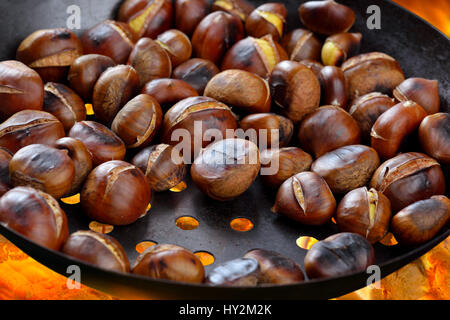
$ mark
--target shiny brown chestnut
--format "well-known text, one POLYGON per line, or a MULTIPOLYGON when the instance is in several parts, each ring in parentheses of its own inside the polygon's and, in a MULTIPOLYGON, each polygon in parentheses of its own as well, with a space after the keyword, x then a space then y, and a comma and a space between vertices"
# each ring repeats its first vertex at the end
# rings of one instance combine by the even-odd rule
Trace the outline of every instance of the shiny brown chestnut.
POLYGON ((306 60, 301 60, 300 63, 301 64, 307 67, 318 77, 320 72, 324 66, 320 63, 320 62, 309 59, 304 59, 306 60))
POLYGON ((404 101, 392 107, 378 117, 371 130, 371 146, 377 151, 381 158, 386 159, 394 157, 400 149, 401 144, 405 138, 416 130, 422 121, 427 115, 424 109, 413 101, 404 101))
POLYGON ((339 204, 336 211, 336 222, 339 228, 343 232, 349 232, 356 233, 366 238, 372 244, 381 240, 387 234, 391 217, 391 208, 389 199, 380 192, 372 188, 369 191, 366 187, 362 187, 353 190, 346 194, 339 204))
POLYGON ((429 199, 418 201, 404 208, 393 217, 391 224, 391 229, 393 234, 400 244, 410 246, 415 246, 425 243, 433 238, 450 220, 450 200, 445 196, 433 196, 429 199))
POLYGON ((392 57, 386 54, 378 52, 371 52, 355 56, 345 61, 342 65, 342 69, 346 77, 350 100, 352 100, 360 96, 373 92, 380 92, 386 94, 390 94, 405 78, 402 70, 398 62, 392 57))
POLYGON ((0 99, 2 102, 2 106, 0 109, 0 119, 4 120, 16 113, 25 110, 42 110, 44 95, 44 85, 38 73, 21 62, 12 60, 10 61, 4 61, 0 62, 0 99))
POLYGON ((163 279, 181 282, 194 283, 202 283, 205 275, 205 270, 200 260, 189 250, 179 246, 170 244, 158 244, 149 248, 139 255, 132 269, 132 273, 141 275, 156 279, 163 279))
POLYGON ((68 137, 64 137, 56 141, 54 145, 55 148, 65 151, 72 161, 74 166, 74 178, 72 182, 71 187, 66 193, 67 196, 71 196, 79 192, 87 176, 93 168, 92 158, 91 154, 84 144, 80 140, 68 137))
POLYGON ((145 215, 151 199, 151 190, 143 173, 136 167, 124 161, 113 160, 104 163, 95 168, 88 176, 81 192, 81 205, 84 213, 91 219, 104 223, 115 225, 129 225, 145 215))
POLYGON ((130 268, 130 264, 125 251, 120 243, 114 238, 108 235, 95 232, 88 230, 83 230, 72 233, 64 244, 61 250, 63 253, 81 261, 94 265, 102 269, 120 272, 129 272, 130 268))
POLYGON ((72 90, 73 90, 87 103, 92 101, 92 97, 94 86, 101 74, 109 68, 116 65, 114 61, 109 57, 97 54, 89 54, 78 57, 70 67, 67 79, 72 90))
POLYGON ((32 144, 46 144, 50 145, 59 139, 65 136, 64 128, 61 122, 54 116, 49 113, 42 111, 28 110, 24 110, 16 113, 0 125, 0 147, 4 147, 14 154, 16 152, 23 147, 32 144))
POLYGON ((406 101, 411 100, 422 106, 427 113, 428 114, 433 114, 438 112, 440 107, 440 101, 438 84, 438 80, 430 80, 422 78, 408 78, 398 85, 393 91, 393 95, 398 101, 402 102, 406 101))
POLYGON ((70 131, 68 136, 79 140, 84 144, 91 154, 94 168, 95 167, 105 162, 112 160, 123 160, 126 153, 126 148, 124 142, 113 132, 105 126, 99 123, 92 121, 82 121, 75 124, 70 131))
POLYGON ((335 66, 340 66, 343 62, 359 53, 361 44, 362 37, 361 33, 349 33, 346 32, 337 34, 331 36, 326 39, 321 51, 321 59, 324 65, 335 66))
POLYGON ((172 63, 169 54, 155 41, 149 38, 141 38, 136 44, 129 57, 129 64, 136 70, 139 75, 140 87, 142 87, 148 82, 154 79, 161 78, 170 78, 172 71, 172 63))
POLYGON ((245 22, 247 18, 250 14, 255 8, 252 4, 245 0, 217 0, 212 2, 211 11, 224 11, 229 13, 239 18, 244 22, 245 22))
POLYGON ((308 1, 299 6, 299 13, 300 19, 303 25, 310 30, 316 33, 324 35, 330 35, 348 31, 353 25, 355 21, 355 14, 352 9, 344 5, 338 3, 333 0, 327 0, 323 1, 308 1))
POLYGON ((374 149, 363 145, 347 145, 331 151, 321 156, 312 163, 311 170, 324 178, 333 193, 338 194, 343 194, 367 184, 370 180, 374 171, 378 168, 380 161, 378 154, 374 149))
POLYGON ((166 191, 180 184, 185 178, 187 172, 187 168, 184 162, 181 154, 178 150, 171 146, 166 144, 160 144, 146 148, 139 152, 132 160, 132 164, 139 168, 146 176, 152 190, 159 192, 166 191))
POLYGON ((343 72, 341 68, 334 66, 326 66, 321 69, 319 75, 319 79, 321 86, 321 105, 332 105, 340 107, 347 110, 348 94, 345 77, 343 72))
POLYGON ((229 106, 247 114, 256 113, 264 113, 270 111, 271 103, 270 89, 268 83, 263 79, 257 75, 243 70, 227 70, 218 74, 211 79, 205 88, 204 95, 215 99, 229 106))
POLYGON ((2 196, 0 200, 0 224, 5 226, 23 235, 33 242, 50 249, 59 250, 62 245, 68 237, 68 226, 66 214, 60 207, 58 201, 51 196, 41 191, 28 187, 18 187, 9 191, 2 196))
POLYGON ((63 84, 48 82, 44 88, 44 101, 43 110, 55 116, 63 125, 66 132, 68 132, 75 123, 86 119, 86 111, 84 102, 73 90, 63 84))
POLYGON ((273 188, 277 188, 285 181, 291 177, 301 172, 309 171, 312 163, 312 158, 310 155, 299 148, 293 147, 288 147, 284 148, 268 149, 261 151, 261 178, 266 185, 273 188))
POLYGON ((190 37, 194 33, 195 29, 200 22, 209 12, 210 8, 210 4, 208 0, 175 0, 175 27, 190 37))
POLYGON ((157 37, 156 42, 163 47, 170 56, 173 68, 186 61, 189 60, 192 54, 192 45, 190 40, 188 36, 181 31, 175 29, 171 29, 164 32, 157 37))
POLYGON ((20 149, 13 157, 10 162, 9 166, 11 183, 15 186, 29 186, 47 193, 53 197, 58 199, 67 194, 71 187, 75 176, 75 168, 73 162, 69 156, 67 151, 44 145, 37 144, 33 144, 20 149))
POLYGON ((278 43, 274 41, 271 35, 266 35, 265 37, 259 38, 248 37, 237 42, 225 55, 222 64, 222 70, 239 69, 256 74, 265 79, 267 79, 275 67, 277 63, 288 59, 287 53, 284 50, 278 43))
POLYGON ((281 3, 272 2, 261 5, 254 10, 250 14, 245 21, 245 28, 248 35, 256 38, 260 38, 268 34, 272 35, 273 39, 278 42, 283 36, 286 26, 287 8, 281 3))
POLYGON ((191 176, 193 181, 201 191, 210 197, 217 200, 224 201, 233 199, 244 193, 252 184, 258 175, 260 168, 260 159, 258 147, 253 142, 242 139, 224 139, 211 144, 204 148, 200 154, 195 160, 191 167, 191 176))
POLYGON ((328 222, 334 214, 336 207, 336 201, 329 187, 324 179, 314 172, 302 172, 293 176, 284 182, 280 187, 277 193, 275 203, 272 209, 273 212, 287 217, 288 218, 306 225, 322 225, 328 222))
POLYGON ((220 72, 220 71, 214 63, 208 60, 197 58, 193 58, 181 64, 174 70, 172 75, 174 79, 177 79, 185 81, 193 87, 199 95, 203 95, 205 89, 209 81, 216 75, 220 72))
POLYGON ((307 152, 312 154, 317 158, 328 152, 347 145, 352 145, 359 144, 361 139, 360 130, 356 122, 346 111, 339 107, 333 106, 322 106, 304 118, 300 125, 298 133, 298 138, 303 149, 307 152), (335 134, 339 131, 339 135, 335 134))
POLYGON ((419 127, 419 140, 423 150, 429 155, 443 164, 450 165, 450 113, 435 113, 437 114, 430 115, 424 118, 419 127))
POLYGON ((19 46, 16 53, 16 58, 20 61, 37 71, 44 82, 61 82, 65 80, 70 66, 74 60, 83 54, 83 49, 82 44, 76 35, 70 30, 62 28, 52 29, 38 30, 27 37, 19 46))
POLYGON ((197 91, 189 84, 183 80, 166 78, 159 79, 155 79, 145 84, 141 92, 141 93, 149 95, 156 99, 156 100, 160 105, 163 110, 167 110, 175 104, 182 100, 186 99, 186 98, 198 96, 197 91))
POLYGON ((128 65, 120 65, 107 69, 100 77, 94 86, 92 103, 96 118, 102 123, 106 125, 110 124, 118 112, 139 90, 139 76, 137 71, 132 67, 128 65))
POLYGON ((263 278, 258 261, 252 258, 240 258, 228 261, 218 266, 211 270, 205 280, 205 284, 212 286, 232 286, 236 287, 243 286, 247 287, 252 286, 257 286, 263 279, 263 278))
POLYGON ((320 56, 322 45, 321 40, 312 32, 306 29, 299 28, 293 30, 285 35, 282 39, 281 44, 286 51, 289 57, 289 60, 291 60, 299 62, 303 60, 307 60, 320 61, 320 56))
POLYGON ((286 147, 290 142, 293 135, 294 126, 291 120, 278 114, 270 113, 258 113, 256 114, 248 115, 240 120, 240 128, 244 130, 243 134, 256 142, 260 149, 286 147))
POLYGON ((244 255, 244 258, 252 258, 258 261, 263 280, 260 282, 275 284, 289 284, 301 282, 304 280, 304 274, 300 267, 291 259, 272 250, 258 249, 252 249, 244 255))
POLYGON ((310 279, 337 277, 354 273, 365 272, 367 268, 374 263, 374 250, 371 244, 363 237, 357 234, 344 232, 336 234, 314 244, 305 256, 304 263, 306 273, 310 279))
POLYGON ((163 113, 159 104, 154 98, 146 94, 140 94, 128 102, 118 113, 114 119, 111 126, 111 130, 119 136, 125 144, 127 148, 141 148, 150 144, 161 127, 162 121, 163 113))
POLYGON ((13 187, 12 186, 10 179, 9 170, 9 164, 12 158, 12 155, 10 151, 4 148, 0 147, 0 197, 2 196, 13 187))
POLYGON ((355 119, 359 126, 361 131, 362 141, 370 143, 370 136, 371 130, 378 117, 390 108, 396 104, 393 98, 381 93, 373 92, 374 93, 369 93, 358 98, 353 102, 349 109, 350 115, 355 119))
POLYGON ((233 45, 244 37, 244 28, 240 19, 228 13, 222 11, 218 11, 209 14, 199 23, 194 32, 192 38, 192 43, 194 55, 198 58, 206 59, 211 61, 216 65, 220 64, 225 54, 233 45))
POLYGON ((97 24, 85 32, 81 38, 82 46, 83 44, 84 54, 98 54, 110 57, 117 64, 121 64, 126 63, 128 57, 134 46, 135 36, 127 25, 123 23, 111 20, 107 20, 97 24))
POLYGON ((393 213, 397 212, 410 204, 420 200, 426 199, 434 195, 440 195, 445 193, 445 178, 439 163, 434 159, 427 156, 421 153, 410 152, 401 154, 384 162, 375 172, 369 186, 381 192, 390 199, 393 213))
POLYGON ((277 105, 281 107, 283 113, 295 123, 300 122, 305 116, 318 108, 320 103, 321 94, 320 83, 314 73, 307 67, 297 62, 291 61, 283 61, 276 65, 271 74, 269 81, 271 91, 272 99, 277 105))

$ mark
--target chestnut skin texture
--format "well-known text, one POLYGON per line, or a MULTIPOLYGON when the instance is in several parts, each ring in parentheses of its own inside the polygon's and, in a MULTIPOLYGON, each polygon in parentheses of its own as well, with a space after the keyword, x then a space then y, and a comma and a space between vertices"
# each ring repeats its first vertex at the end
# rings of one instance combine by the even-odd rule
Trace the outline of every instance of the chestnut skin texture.
POLYGON ((440 162, 441 164, 450 165, 450 113, 435 113, 437 114, 430 115, 424 118, 419 127, 419 140, 423 149, 426 153, 440 162))
POLYGON ((245 0, 222 0, 218 1, 213 1, 211 7, 211 11, 218 11, 218 10, 227 12, 240 19, 245 22, 249 14, 255 9, 253 5, 249 2, 245 0))
POLYGON ((9 164, 12 158, 12 155, 9 150, 0 147, 0 197, 12 188, 12 185, 10 180, 9 169, 9 164))
POLYGON ((341 68, 334 66, 326 66, 321 69, 319 76, 319 81, 321 85, 321 105, 334 105, 342 108, 347 110, 348 96, 345 77, 343 72, 341 68))
POLYGON ((205 275, 205 270, 200 260, 190 251, 180 246, 169 244, 159 244, 150 247, 141 254, 138 257, 132 269, 132 273, 141 275, 156 279, 165 279, 179 282, 194 283, 202 283, 205 275))
POLYGON ((261 282, 263 278, 258 261, 252 258, 239 258, 225 262, 211 270, 205 280, 205 284, 212 286, 231 286, 235 287, 246 286, 244 287, 253 286, 257 286, 261 282))
POLYGON ((68 226, 66 214, 60 207, 58 203, 54 198, 47 194, 29 187, 16 187, 3 195, 0 199, 0 224, 21 234, 30 240, 44 247, 58 251, 68 236, 68 226))
POLYGON ((181 31, 175 29, 171 29, 164 32, 158 36, 156 42, 160 44, 166 51, 171 59, 172 67, 174 68, 180 64, 190 59, 192 54, 192 47, 191 42, 188 36, 181 31))
POLYGON ((199 95, 203 95, 205 89, 209 81, 216 75, 220 72, 217 66, 212 62, 208 60, 204 59, 197 58, 193 58, 177 66, 173 72, 173 78, 185 81, 193 87, 199 95))
POLYGON ((429 199, 418 201, 404 208, 393 217, 391 224, 391 229, 395 237, 401 245, 416 246, 425 243, 433 238, 450 220, 450 200, 444 196, 434 196, 429 199))
POLYGON ((245 28, 248 35, 253 37, 260 38, 268 34, 272 35, 273 39, 278 42, 283 36, 286 25, 287 10, 283 3, 270 2, 261 5, 251 12, 245 21, 245 28), (266 15, 270 15, 270 19, 266 19, 266 15))
POLYGON ((324 65, 335 66, 340 66, 343 62, 359 53, 361 44, 362 37, 361 33, 349 33, 345 32, 337 34, 331 36, 326 39, 323 47, 321 53, 321 59, 324 65))
POLYGON ((175 21, 174 21, 176 29, 180 30, 190 37, 194 33, 195 29, 200 22, 209 12, 210 8, 210 4, 208 0, 175 0, 175 21))
POLYGON ((290 60, 299 62, 303 60, 307 60, 320 61, 320 56, 322 45, 322 43, 318 37, 312 32, 306 29, 300 28, 291 31, 284 36, 281 42, 282 47, 286 50, 290 60))
POLYGON ((102 269, 106 270, 122 272, 129 272, 130 268, 130 263, 124 250, 120 243, 115 239, 113 237, 88 230, 87 232, 83 230, 71 234, 61 249, 62 253, 63 253, 81 261, 94 265, 102 269))
POLYGON ((394 90, 393 95, 397 100, 401 102, 411 100, 422 106, 427 113, 428 114, 433 114, 438 112, 440 107, 440 101, 438 84, 438 80, 430 80, 422 78, 408 78, 398 85, 394 90))
POLYGON ((156 100, 164 110, 168 110, 172 106, 180 101, 190 97, 198 96, 197 91, 189 84, 183 80, 166 78, 162 78, 160 79, 155 79, 145 84, 144 88, 143 88, 141 93, 149 95, 156 99, 156 100))
POLYGON ((0 99, 2 102, 2 106, 0 109, 0 119, 5 120, 19 111, 28 110, 42 110, 44 95, 44 86, 41 78, 37 72, 20 62, 10 60, 12 61, 4 61, 0 62, 0 99))
POLYGON ((305 256, 304 264, 306 273, 310 279, 323 278, 332 278, 366 271, 367 267, 374 263, 374 250, 371 244, 363 237, 357 234, 344 232, 336 234, 314 244, 305 256))
POLYGON ((151 199, 151 190, 143 173, 136 167, 124 161, 113 160, 102 164, 95 168, 88 176, 81 192, 81 205, 84 213, 91 219, 101 222, 118 226, 131 224, 141 217, 145 215, 151 199))

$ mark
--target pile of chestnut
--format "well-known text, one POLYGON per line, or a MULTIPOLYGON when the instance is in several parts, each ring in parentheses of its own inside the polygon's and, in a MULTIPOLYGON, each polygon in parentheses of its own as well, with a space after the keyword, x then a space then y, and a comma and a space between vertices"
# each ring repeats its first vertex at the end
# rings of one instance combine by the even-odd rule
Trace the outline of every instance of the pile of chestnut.
POLYGON ((86 31, 80 38, 68 29, 38 30, 26 38, 17 49, 17 60, 0 62, 0 222, 41 245, 103 268, 139 274, 154 278, 219 285, 250 285, 303 282, 304 274, 296 262, 275 252, 261 249, 250 250, 245 256, 216 267, 207 276, 201 262, 190 250, 171 244, 154 245, 143 252, 132 267, 120 243, 108 235, 82 230, 69 235, 67 218, 59 203, 59 199, 80 193, 82 211, 92 220, 117 226, 135 223, 146 214, 151 197, 175 187, 186 178, 188 171, 197 187, 208 196, 219 201, 233 200, 248 190, 263 169, 278 161, 279 167, 275 173, 259 176, 267 186, 278 190, 272 211, 302 224, 318 226, 328 223, 334 218, 341 232, 317 243, 308 251, 304 262, 307 278, 335 277, 364 270, 375 261, 373 245, 392 232, 401 245, 421 245, 436 235, 450 220, 450 201, 445 195, 445 172, 450 164, 450 114, 441 112, 437 81, 420 78, 406 78, 396 59, 382 52, 360 53, 362 34, 349 32, 356 18, 353 10, 332 0, 307 2, 299 5, 299 16, 304 28, 286 31, 287 9, 282 3, 267 3, 256 8, 244 0, 171 0, 125 0, 121 6, 116 20, 103 21, 86 31), (264 148, 249 140, 233 137, 211 142, 205 139, 191 166, 183 161, 185 155, 177 151, 172 136, 177 129, 183 129, 193 136, 196 122, 201 122, 203 130, 212 129, 224 134, 230 130, 269 130, 267 140, 277 144, 264 148), (94 115, 86 115, 85 104, 92 104, 94 115), (274 141, 270 129, 279 130, 274 141), (217 162, 225 158, 233 163, 217 162))

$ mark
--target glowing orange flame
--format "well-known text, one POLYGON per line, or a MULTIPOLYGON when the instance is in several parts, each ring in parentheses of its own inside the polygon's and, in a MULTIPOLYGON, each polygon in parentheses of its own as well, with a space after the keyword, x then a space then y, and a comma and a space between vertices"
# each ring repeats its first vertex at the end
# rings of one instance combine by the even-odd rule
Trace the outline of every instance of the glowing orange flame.
POLYGON ((136 245, 136 250, 139 254, 143 253, 146 249, 157 244, 156 242, 150 241, 143 241, 136 245))
POLYGON ((249 230, 253 229, 254 225, 249 219, 243 218, 236 218, 231 221, 230 225, 232 229, 237 231, 244 232, 251 231, 249 230))
POLYGON ((92 104, 85 104, 86 112, 87 115, 94 115, 94 112, 92 104))
POLYGON ((300 236, 296 241, 297 246, 303 249, 308 250, 316 243, 320 240, 315 239, 317 238, 306 236, 300 236))
POLYGON ((182 181, 183 182, 181 182, 176 186, 170 189, 170 191, 175 192, 180 192, 184 191, 187 187, 186 183, 182 181))
POLYGON ((182 216, 184 217, 179 217, 176 221, 176 226, 181 229, 184 230, 193 230, 197 228, 198 228, 199 224, 198 220, 195 219, 195 218, 187 216, 182 216))
POLYGON ((96 232, 104 234, 107 234, 113 231, 114 227, 114 226, 106 224, 104 224, 94 221, 92 221, 89 225, 89 229, 96 232))
POLYGON ((204 266, 210 265, 214 263, 215 259, 213 255, 205 251, 200 251, 193 253, 197 256, 204 266))
POLYGON ((66 204, 72 205, 80 203, 80 195, 79 193, 77 194, 69 197, 63 198, 62 197, 61 201, 66 204))

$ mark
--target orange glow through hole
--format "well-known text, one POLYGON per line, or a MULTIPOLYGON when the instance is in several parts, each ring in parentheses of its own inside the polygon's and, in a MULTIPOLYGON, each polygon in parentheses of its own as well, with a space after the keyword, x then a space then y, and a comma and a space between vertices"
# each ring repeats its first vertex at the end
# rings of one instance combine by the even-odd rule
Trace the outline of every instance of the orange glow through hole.
POLYGON ((249 230, 253 229, 254 225, 249 219, 245 218, 236 218, 231 221, 230 225, 232 229, 237 231, 244 232, 251 231, 249 230))
POLYGON ((86 112, 87 115, 94 115, 94 112, 92 104, 85 104, 86 112))
POLYGON ((157 244, 156 242, 150 241, 143 241, 136 245, 136 250, 139 254, 143 253, 146 249, 157 244))
POLYGON ((107 234, 113 231, 114 227, 112 225, 104 224, 94 221, 92 221, 89 225, 89 229, 93 231, 98 233, 107 234))
POLYGON ((183 181, 181 182, 177 185, 174 187, 170 189, 170 191, 175 192, 180 192, 184 191, 187 187, 186 183, 183 181))
POLYGON ((386 246, 393 246, 397 244, 399 244, 398 243, 393 234, 389 232, 390 233, 387 233, 385 237, 379 241, 382 244, 386 246))
POLYGON ((296 241, 297 246, 303 249, 308 250, 316 243, 320 240, 315 239, 317 238, 306 236, 300 236, 296 241))
POLYGON ((182 216, 184 217, 179 217, 176 221, 176 226, 181 229, 184 230, 193 230, 197 228, 198 228, 199 224, 198 220, 195 219, 195 218, 187 216, 182 216))
POLYGON ((210 265, 214 263, 215 259, 213 255, 205 251, 199 251, 194 253, 197 256, 204 266, 206 266, 210 265))
POLYGON ((61 198, 61 201, 66 204, 72 205, 80 203, 80 193, 77 194, 69 197, 63 198, 61 198))

